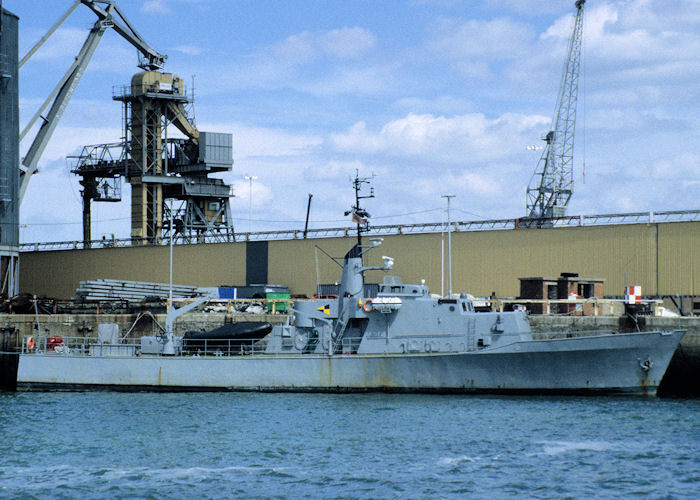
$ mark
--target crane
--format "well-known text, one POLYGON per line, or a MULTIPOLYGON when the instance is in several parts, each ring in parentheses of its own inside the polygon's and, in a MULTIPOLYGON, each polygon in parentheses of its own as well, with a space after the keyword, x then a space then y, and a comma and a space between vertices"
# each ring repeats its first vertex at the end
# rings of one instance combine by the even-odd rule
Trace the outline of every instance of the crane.
POLYGON ((558 98, 552 122, 551 130, 543 137, 546 143, 539 161, 527 187, 527 201, 526 210, 528 219, 548 219, 565 215, 567 205, 573 192, 573 159, 575 124, 583 24, 583 8, 586 0, 576 0, 575 4, 576 12, 571 36, 568 43, 568 52, 561 81, 558 98))
POLYGON ((89 8, 97 15, 98 19, 93 26, 75 60, 46 100, 21 132, 20 141, 24 138, 40 117, 44 120, 20 165, 20 181, 19 204, 21 204, 27 189, 30 178, 38 171, 37 165, 83 74, 106 30, 111 28, 133 45, 139 52, 139 67, 145 70, 157 70, 164 66, 167 56, 159 53, 148 45, 124 15, 114 1, 106 0, 77 0, 68 10, 30 50, 19 62, 20 68, 46 41, 81 3, 89 8), (51 107, 46 115, 42 115, 50 103, 51 107))

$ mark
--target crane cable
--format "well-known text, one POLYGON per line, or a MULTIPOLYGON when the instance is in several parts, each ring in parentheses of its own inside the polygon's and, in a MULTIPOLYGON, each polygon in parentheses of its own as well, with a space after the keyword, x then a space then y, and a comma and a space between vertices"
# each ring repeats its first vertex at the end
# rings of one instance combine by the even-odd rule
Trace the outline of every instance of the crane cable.
MULTIPOLYGON (((581 65, 582 93, 582 122, 583 120, 582 129, 582 184, 585 185, 585 177, 586 173, 585 169, 586 153, 586 135, 587 131, 586 124, 586 53, 586 38, 584 33, 582 33, 581 59, 582 63, 581 65)), ((584 23, 583 28, 584 32, 585 32, 586 25, 584 23)))

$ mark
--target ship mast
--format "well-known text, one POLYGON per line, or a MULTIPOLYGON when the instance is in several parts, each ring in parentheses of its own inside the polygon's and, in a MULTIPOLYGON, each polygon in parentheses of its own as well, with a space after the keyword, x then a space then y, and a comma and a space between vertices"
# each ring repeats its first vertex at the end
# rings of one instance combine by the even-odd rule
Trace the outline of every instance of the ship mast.
POLYGON ((362 195, 361 192, 363 184, 370 184, 371 177, 361 178, 359 176, 359 170, 356 170, 356 175, 352 182, 353 187, 355 191, 355 203, 349 210, 344 213, 345 216, 352 214, 352 221, 356 223, 357 229, 357 244, 362 245, 361 234, 369 231, 369 223, 368 219, 372 216, 364 209, 360 205, 360 200, 368 198, 374 198, 373 187, 370 187, 370 191, 369 195, 362 195))

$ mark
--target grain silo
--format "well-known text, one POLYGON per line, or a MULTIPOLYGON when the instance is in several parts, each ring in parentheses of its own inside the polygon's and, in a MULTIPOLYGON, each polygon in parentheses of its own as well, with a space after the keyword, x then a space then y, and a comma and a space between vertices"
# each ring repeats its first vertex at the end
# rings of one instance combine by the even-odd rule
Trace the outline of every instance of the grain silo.
POLYGON ((19 183, 19 144, 18 69, 18 17, 2 8, 0 19, 0 262, 0 281, 3 294, 12 295, 17 293, 18 248, 19 242, 19 205, 18 201, 19 183))

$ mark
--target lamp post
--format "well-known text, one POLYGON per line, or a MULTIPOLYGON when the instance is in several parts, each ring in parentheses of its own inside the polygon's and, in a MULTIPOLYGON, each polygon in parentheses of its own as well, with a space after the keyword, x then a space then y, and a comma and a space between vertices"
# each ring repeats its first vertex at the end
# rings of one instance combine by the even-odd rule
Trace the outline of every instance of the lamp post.
POLYGON ((249 233, 253 232, 252 231, 252 186, 253 180, 259 179, 257 178, 259 177, 255 176, 245 175, 245 179, 249 181, 249 233))
POLYGON ((172 289, 173 285, 173 222, 172 203, 170 210, 169 233, 169 293, 168 312, 170 312, 170 307, 172 307, 173 291, 172 289))
POLYGON ((452 297, 452 272, 451 249, 451 233, 452 231, 450 217, 450 200, 456 196, 454 195, 442 195, 441 197, 446 199, 447 203, 447 215, 448 237, 448 297, 452 297))

